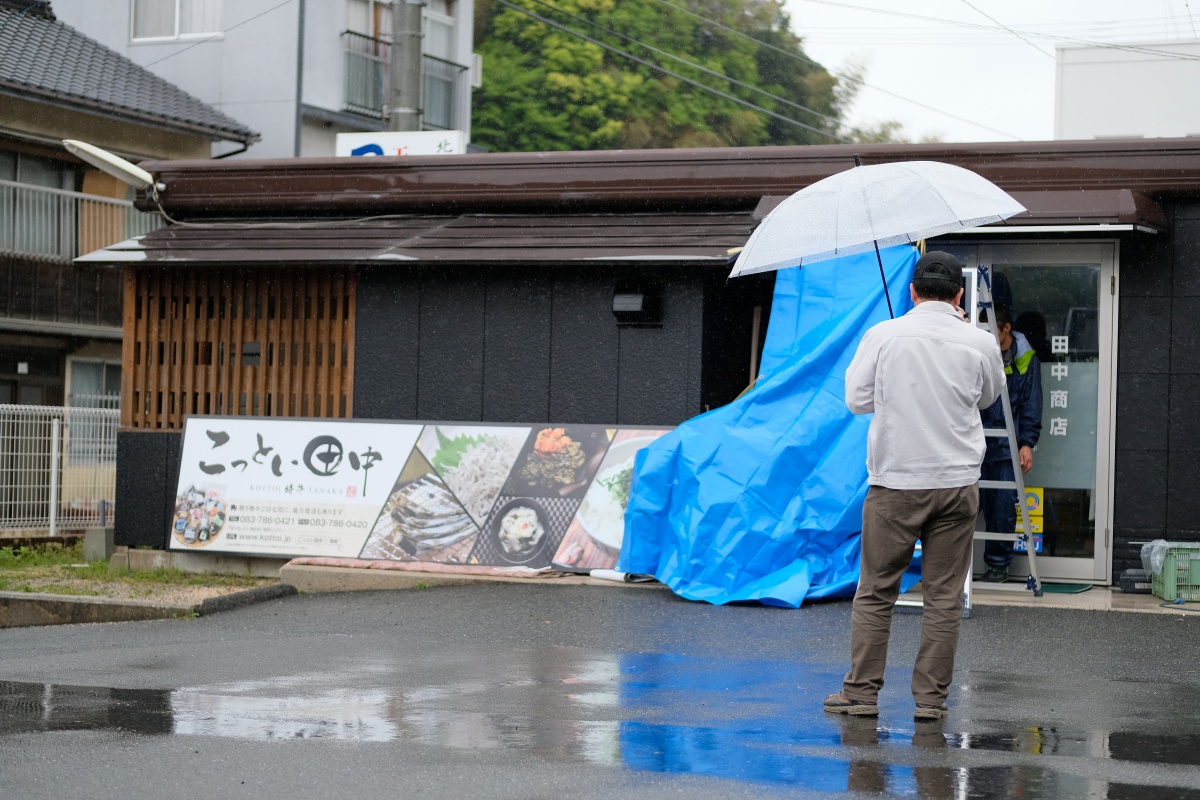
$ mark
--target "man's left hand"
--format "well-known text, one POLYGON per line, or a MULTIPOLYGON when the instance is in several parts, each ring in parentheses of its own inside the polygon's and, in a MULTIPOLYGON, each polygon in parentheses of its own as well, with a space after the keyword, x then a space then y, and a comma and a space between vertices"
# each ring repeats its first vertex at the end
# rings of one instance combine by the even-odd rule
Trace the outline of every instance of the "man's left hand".
POLYGON ((1019 448, 1019 462, 1023 473, 1028 473, 1032 468, 1033 463, 1032 454, 1032 448, 1028 446, 1023 446, 1019 448))

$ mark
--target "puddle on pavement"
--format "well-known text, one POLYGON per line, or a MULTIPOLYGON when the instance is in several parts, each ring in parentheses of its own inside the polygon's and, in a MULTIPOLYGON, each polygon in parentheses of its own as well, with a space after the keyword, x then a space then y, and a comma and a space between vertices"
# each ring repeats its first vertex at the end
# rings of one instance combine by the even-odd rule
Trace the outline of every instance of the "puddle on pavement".
POLYGON ((1062 756, 1155 764, 1200 765, 1200 736, 1066 730, 1048 725, 1004 726, 983 733, 945 731, 939 722, 888 729, 871 720, 833 717, 822 713, 802 686, 836 685, 837 675, 812 672, 796 663, 719 660, 668 654, 635 653, 604 657, 564 649, 502 660, 490 665, 492 680, 454 679, 479 667, 463 663, 437 682, 407 678, 394 668, 366 669, 355 675, 293 675, 265 681, 220 684, 164 690, 104 688, 0 681, 0 735, 60 731, 116 731, 141 735, 214 736, 253 740, 397 741, 460 749, 520 749, 552 760, 594 763, 662 773, 695 774, 829 792, 860 791, 919 798, 1065 797, 1200 800, 1200 790, 1111 783, 1058 771, 1052 759, 1032 765, 1027 755, 1062 756), (955 766, 955 752, 967 749, 1014 754, 1014 764, 955 766))

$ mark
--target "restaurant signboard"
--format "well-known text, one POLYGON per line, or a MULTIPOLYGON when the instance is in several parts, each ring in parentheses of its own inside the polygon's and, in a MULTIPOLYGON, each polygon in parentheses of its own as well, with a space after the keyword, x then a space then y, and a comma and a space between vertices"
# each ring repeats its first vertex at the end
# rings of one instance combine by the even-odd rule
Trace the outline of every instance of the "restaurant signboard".
POLYGON ((614 567, 621 544, 635 453, 670 429, 595 425, 546 425, 309 420, 201 416, 187 418, 175 504, 169 532, 170 549, 279 557, 316 556, 466 565, 549 567, 578 571, 614 567))

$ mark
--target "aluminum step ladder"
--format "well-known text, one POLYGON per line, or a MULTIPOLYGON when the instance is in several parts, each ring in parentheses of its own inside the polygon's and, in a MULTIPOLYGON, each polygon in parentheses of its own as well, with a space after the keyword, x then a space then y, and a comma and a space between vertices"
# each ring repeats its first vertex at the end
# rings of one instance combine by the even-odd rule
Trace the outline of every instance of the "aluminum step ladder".
MULTIPOLYGON (((979 489, 1005 489, 1016 490, 1021 519, 1020 532, 1010 533, 975 531, 974 540, 999 540, 1022 544, 1027 555, 1030 573, 1024 585, 1016 584, 981 584, 989 590, 1030 590, 1036 598, 1043 596, 1043 588, 1037 569, 1036 543, 1033 538, 1030 516, 1025 500, 1025 484, 1019 460, 1019 451, 1009 395, 1006 385, 1001 395, 1006 428, 984 429, 985 438, 1007 438, 1015 477, 1013 481, 980 480, 979 489)), ((977 270, 978 289, 975 313, 970 318, 978 320, 980 311, 988 311, 988 318, 983 327, 999 340, 994 316, 990 266, 978 265, 977 270)), ((972 573, 974 548, 968 554, 967 576, 963 592, 963 619, 972 615, 974 583, 972 573)), ((919 600, 899 599, 895 605, 906 607, 920 607, 924 604, 919 600)), ((922 546, 918 541, 917 550, 922 546)))

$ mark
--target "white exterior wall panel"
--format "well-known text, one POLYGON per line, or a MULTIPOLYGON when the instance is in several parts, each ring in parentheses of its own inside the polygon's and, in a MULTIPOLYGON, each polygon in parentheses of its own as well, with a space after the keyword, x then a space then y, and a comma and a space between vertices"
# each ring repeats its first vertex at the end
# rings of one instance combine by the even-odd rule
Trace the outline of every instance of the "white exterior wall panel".
POLYGON ((1142 49, 1163 51, 1162 55, 1099 47, 1058 47, 1057 52, 1055 139, 1082 139, 1128 137, 1176 137, 1200 135, 1200 105, 1192 101, 1200 91, 1200 59, 1200 44, 1200 40, 1137 44, 1142 49))
MULTIPOLYGON (((296 78, 299 1, 274 8, 278 0, 243 0, 222 3, 221 27, 225 32, 207 41, 196 38, 149 42, 132 40, 132 3, 126 0, 98 3, 87 0, 54 0, 54 10, 58 18, 262 134, 262 139, 248 149, 243 158, 285 158, 295 154, 296 78)), ((345 45, 341 34, 349 28, 347 0, 305 0, 305 53, 303 75, 303 101, 305 105, 338 113, 345 110, 345 45)), ((452 18, 440 16, 424 45, 427 53, 467 66, 471 63, 473 31, 473 0, 457 0, 452 18)), ((302 156, 333 156, 334 133, 355 129, 311 121, 302 125, 302 156)), ((469 120, 470 102, 469 91, 456 98, 458 118, 469 120)), ((222 142, 215 150, 228 151, 232 145, 222 142)), ((371 130, 369 119, 358 130, 371 130)))

